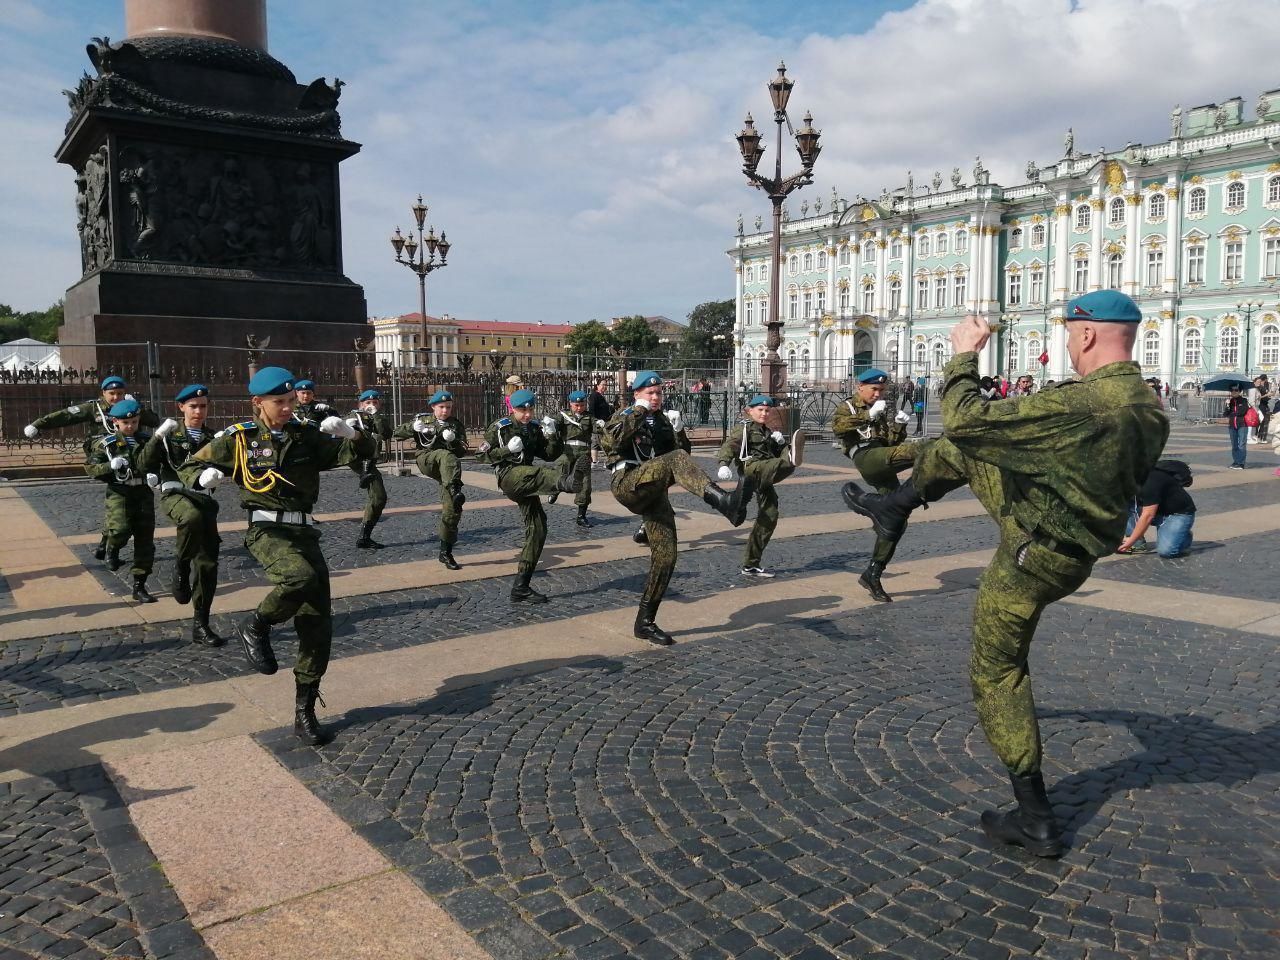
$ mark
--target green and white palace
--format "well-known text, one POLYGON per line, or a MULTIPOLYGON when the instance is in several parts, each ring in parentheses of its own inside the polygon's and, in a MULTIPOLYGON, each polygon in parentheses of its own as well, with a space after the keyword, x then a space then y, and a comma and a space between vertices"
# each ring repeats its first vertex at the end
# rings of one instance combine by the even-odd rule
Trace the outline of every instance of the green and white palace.
MULTIPOLYGON (((983 372, 1061 379, 1070 375, 1062 317, 1067 300, 1080 293, 1111 287, 1133 296, 1145 315, 1134 352, 1146 375, 1183 388, 1221 372, 1274 374, 1280 361, 1280 89, 1263 94, 1249 112, 1241 98, 1171 113, 1171 136, 1166 142, 1091 153, 1078 151, 1068 130, 1062 159, 1043 167, 1028 162, 1025 183, 1006 187, 993 182, 979 159, 967 179, 956 167, 945 184, 939 172, 924 186, 908 183, 873 200, 816 199, 783 223, 780 308, 785 323, 780 355, 788 361, 791 383, 817 385, 840 381, 871 364, 902 376, 937 376, 950 353, 948 329, 965 312, 983 315, 996 331, 982 357, 983 372)), ((736 272, 736 377, 749 383, 758 380, 768 315, 770 237, 757 218, 755 233, 741 229, 730 253, 736 272)))

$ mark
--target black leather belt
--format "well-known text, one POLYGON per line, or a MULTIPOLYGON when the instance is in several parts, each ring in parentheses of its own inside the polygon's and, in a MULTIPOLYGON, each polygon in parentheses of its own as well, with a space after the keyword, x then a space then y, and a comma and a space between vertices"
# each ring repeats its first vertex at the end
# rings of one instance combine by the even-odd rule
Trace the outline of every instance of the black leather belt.
POLYGON ((1032 540, 1040 546, 1050 551, 1069 558, 1082 561, 1088 561, 1093 559, 1092 555, 1078 544, 1068 541, 1059 540, 1038 531, 1030 535, 1032 540))

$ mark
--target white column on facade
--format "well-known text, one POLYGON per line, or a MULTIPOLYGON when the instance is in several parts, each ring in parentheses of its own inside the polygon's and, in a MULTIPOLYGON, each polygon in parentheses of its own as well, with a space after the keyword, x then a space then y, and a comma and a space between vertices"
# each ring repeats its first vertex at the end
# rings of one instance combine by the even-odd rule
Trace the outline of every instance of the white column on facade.
POLYGON ((1144 254, 1141 248, 1141 227, 1143 212, 1140 182, 1130 181, 1129 192, 1125 197, 1127 215, 1124 284, 1124 291, 1134 297, 1138 296, 1141 286, 1144 254), (1139 203, 1130 202, 1135 194, 1139 203))
POLYGON ((1066 346, 1067 338, 1065 322, 1051 322, 1051 333, 1052 347, 1050 348, 1051 360, 1050 365, 1051 379, 1062 380, 1069 376, 1070 362, 1066 346))
POLYGON ((1182 204, 1177 173, 1168 174, 1165 192, 1166 231, 1165 268, 1162 289, 1166 294, 1177 296, 1182 262, 1181 223, 1181 214, 1182 204))
POLYGON ((1072 266, 1071 243, 1071 205, 1066 191, 1060 191, 1055 209, 1056 220, 1055 225, 1057 259, 1051 280, 1053 288, 1050 300, 1064 300, 1068 298, 1072 266))
POLYGON ((876 248, 876 272, 875 279, 876 283, 873 307, 879 317, 883 317, 887 302, 887 284, 886 280, 888 256, 888 234, 887 229, 882 227, 877 233, 875 240, 876 248))
POLYGON ((837 237, 833 234, 826 239, 827 259, 827 312, 833 315, 838 314, 838 292, 836 287, 837 265, 837 237))
POLYGON ((1089 202, 1092 209, 1090 271, 1089 290, 1099 290, 1102 286, 1104 277, 1102 272, 1105 201, 1102 195, 1102 187, 1100 183, 1094 185, 1089 202))

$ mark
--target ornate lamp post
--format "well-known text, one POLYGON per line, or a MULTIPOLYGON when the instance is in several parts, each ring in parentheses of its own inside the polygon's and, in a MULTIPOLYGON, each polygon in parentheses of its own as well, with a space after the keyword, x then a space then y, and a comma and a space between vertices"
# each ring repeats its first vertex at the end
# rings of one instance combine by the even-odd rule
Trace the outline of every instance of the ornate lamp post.
POLYGON ((417 201, 411 208, 416 224, 416 239, 413 229, 407 237, 402 235, 398 225, 390 240, 394 249, 396 262, 406 266, 417 275, 419 283, 419 300, 421 323, 421 337, 422 365, 425 370, 430 364, 428 323, 426 311, 425 284, 427 275, 434 270, 445 267, 450 245, 443 230, 437 239, 433 227, 429 227, 425 236, 423 232, 428 208, 420 194, 417 201))
POLYGON ((1236 304, 1237 310, 1245 313, 1245 326, 1243 342, 1243 363, 1241 367, 1241 372, 1247 376, 1249 372, 1251 329, 1252 315, 1265 305, 1259 301, 1246 301, 1236 304))
POLYGON ((1021 317, 1017 311, 1000 315, 1000 321, 1003 330, 1007 331, 1008 336, 1005 341, 1005 356, 1006 380, 1012 380, 1015 366, 1015 328, 1021 317))
POLYGON ((768 85, 774 111, 774 121, 777 126, 777 144, 774 175, 771 179, 756 172, 764 151, 761 134, 756 130, 752 116, 748 112, 743 129, 736 137, 743 159, 743 171, 753 186, 766 192, 773 206, 772 227, 769 318, 767 324, 766 356, 761 362, 761 378, 768 394, 776 396, 786 391, 787 367, 778 352, 783 324, 780 311, 781 219, 782 205, 789 194, 802 187, 813 184, 812 170, 821 149, 818 142, 821 132, 813 127, 811 114, 806 113, 803 127, 798 133, 793 130, 786 109, 794 82, 785 75, 785 64, 780 63, 777 75, 768 85), (801 172, 783 179, 781 166, 783 123, 794 136, 802 165, 801 172))

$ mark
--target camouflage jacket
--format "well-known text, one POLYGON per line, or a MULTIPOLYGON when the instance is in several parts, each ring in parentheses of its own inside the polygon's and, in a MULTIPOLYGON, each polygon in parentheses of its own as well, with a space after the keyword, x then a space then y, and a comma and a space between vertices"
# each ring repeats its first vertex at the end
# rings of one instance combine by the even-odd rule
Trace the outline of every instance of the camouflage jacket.
POLYGON ((320 472, 374 456, 373 440, 359 432, 353 440, 337 439, 306 423, 291 421, 282 428, 283 439, 277 443, 264 423, 255 420, 235 424, 218 434, 179 468, 179 475, 186 485, 196 488, 199 475, 207 467, 216 467, 241 487, 241 505, 246 509, 311 512, 318 496, 320 472))
POLYGON ((530 465, 537 459, 552 461, 559 457, 563 448, 559 435, 549 438, 543 433, 541 421, 532 418, 527 424, 521 424, 510 417, 504 417, 491 424, 485 432, 485 441, 481 449, 481 456, 484 461, 494 466, 499 476, 513 466, 530 465), (524 448, 517 454, 508 449, 507 444, 514 436, 520 436, 524 448))
POLYGON ((561 411, 553 416, 561 443, 579 453, 583 452, 591 447, 594 435, 600 428, 593 416, 586 412, 580 416, 570 411, 561 411))
POLYGON ((374 443, 375 457, 381 453, 384 443, 392 438, 392 430, 389 417, 381 412, 373 414, 366 413, 357 409, 347 414, 346 419, 350 420, 354 419, 359 430, 374 443))
POLYGON ((86 444, 87 450, 85 472, 91 478, 105 482, 112 490, 120 493, 145 491, 150 496, 150 490, 144 482, 148 469, 144 466, 143 455, 146 445, 152 439, 150 434, 140 431, 134 435, 135 444, 129 444, 124 436, 115 432, 97 438, 86 444), (116 457, 124 457, 128 462, 127 466, 115 470, 109 462, 116 457))
POLYGON ((180 424, 167 437, 153 436, 147 443, 142 452, 142 463, 145 470, 158 475, 162 484, 173 481, 181 482, 178 470, 191 456, 210 443, 215 435, 213 430, 205 426, 199 441, 192 437, 184 424, 180 424))
POLYGON ((882 415, 874 421, 868 416, 871 405, 856 394, 837 404, 832 422, 833 435, 840 442, 843 453, 848 456, 856 449, 871 445, 881 446, 896 446, 905 440, 907 430, 906 425, 894 422, 894 412, 891 405, 887 403, 882 415))
POLYGON ((672 452, 678 448, 690 453, 691 445, 685 430, 675 431, 663 411, 650 409, 640 406, 632 406, 617 411, 605 426, 601 445, 606 454, 608 467, 612 467, 619 462, 639 463, 672 452))
POLYGON ((432 413, 421 413, 416 415, 413 421, 399 425, 390 436, 395 439, 412 439, 417 449, 426 451, 445 450, 460 458, 467 454, 466 428, 458 418, 452 416, 443 421, 439 420, 432 413), (445 441, 441 435, 446 428, 452 430, 455 435, 453 440, 445 441), (428 431, 420 432, 414 426, 424 422, 428 427, 428 431))
POLYGON ((313 401, 307 404, 295 403, 293 415, 294 419, 301 423, 311 423, 318 426, 321 421, 329 416, 337 415, 337 411, 330 405, 321 401, 313 401))
POLYGON ((984 402, 980 396, 977 353, 970 352, 954 356, 945 366, 942 404, 944 436, 964 454, 1002 469, 1010 511, 1022 529, 1077 544, 1097 558, 1111 553, 1123 538, 1130 503, 1163 450, 1169 431, 1168 421, 1135 361, 1108 363, 1079 380, 1067 381, 1031 395, 984 402))
POLYGON ((741 422, 732 429, 717 453, 717 459, 723 466, 737 461, 744 463, 752 459, 775 458, 781 456, 787 446, 786 440, 780 443, 774 439, 768 427, 748 420, 741 422))
MULTIPOLYGON (((38 430, 54 429, 96 422, 106 431, 113 431, 112 422, 106 411, 111 407, 105 400, 98 398, 64 408, 44 415, 32 422, 38 430)), ((140 415, 140 424, 145 427, 157 427, 161 421, 155 412, 144 408, 140 415)))

